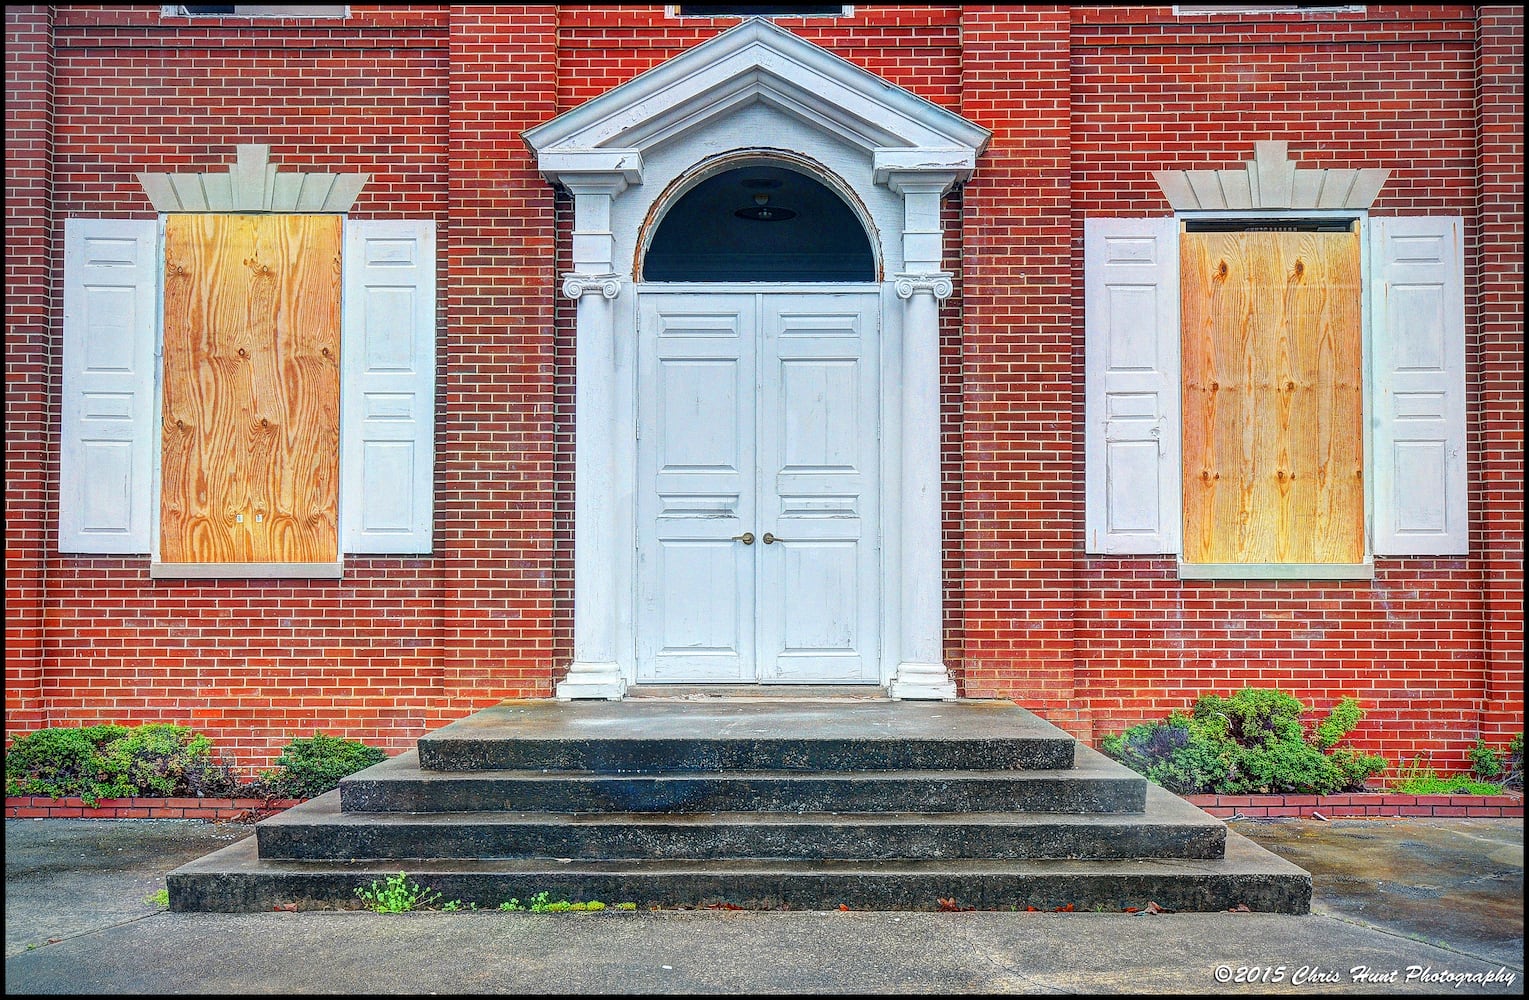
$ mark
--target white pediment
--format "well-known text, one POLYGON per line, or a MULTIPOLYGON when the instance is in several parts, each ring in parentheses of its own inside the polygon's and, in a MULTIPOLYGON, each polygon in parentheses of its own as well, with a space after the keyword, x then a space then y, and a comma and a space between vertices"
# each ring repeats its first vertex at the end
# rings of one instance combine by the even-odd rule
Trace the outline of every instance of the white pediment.
POLYGON ((1153 173, 1166 199, 1175 210, 1279 210, 1296 209, 1369 210, 1390 175, 1390 168, 1300 168, 1288 153, 1288 143, 1283 140, 1256 141, 1254 158, 1241 167, 1215 170, 1161 170, 1153 173))
POLYGON ((271 162, 268 144, 243 144, 236 146, 237 160, 224 171, 172 173, 143 172, 137 176, 156 211, 164 213, 191 212, 287 213, 302 212, 347 214, 370 176, 364 173, 278 172, 277 165, 271 162))
POLYGON ((839 138, 843 143, 863 150, 873 162, 878 180, 885 181, 888 174, 938 170, 966 178, 991 136, 989 131, 761 18, 754 17, 616 88, 523 134, 543 173, 554 182, 570 174, 621 174, 629 184, 641 182, 644 153, 759 102, 768 105, 839 138))

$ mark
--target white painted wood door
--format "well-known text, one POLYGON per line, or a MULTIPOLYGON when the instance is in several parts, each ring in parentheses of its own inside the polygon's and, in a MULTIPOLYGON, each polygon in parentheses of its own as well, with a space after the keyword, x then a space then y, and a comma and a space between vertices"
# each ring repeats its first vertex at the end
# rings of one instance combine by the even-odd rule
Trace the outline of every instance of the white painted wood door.
POLYGON ((878 453, 879 449, 879 294, 875 292, 643 292, 640 302, 637 496, 637 677, 640 682, 878 683, 879 679, 878 453))

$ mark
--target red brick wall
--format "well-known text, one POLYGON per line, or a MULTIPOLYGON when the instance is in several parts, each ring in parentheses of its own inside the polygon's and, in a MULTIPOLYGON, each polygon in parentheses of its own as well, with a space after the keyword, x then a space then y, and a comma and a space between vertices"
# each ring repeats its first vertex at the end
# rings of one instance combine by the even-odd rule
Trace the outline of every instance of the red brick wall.
MULTIPOLYGON (((1225 168, 1250 160, 1257 139, 1288 139, 1292 157, 1310 167, 1391 167, 1393 172, 1374 208, 1374 214, 1459 214, 1467 218, 1467 285, 1479 281, 1481 216, 1476 187, 1476 30, 1470 9, 1369 8, 1360 13, 1178 19, 1151 10, 1076 10, 1072 60, 1073 287, 1081 286, 1081 235, 1084 216, 1170 214, 1150 171, 1163 168, 1225 168)), ((1489 562, 1486 526, 1500 523, 1511 509, 1487 493, 1479 449, 1471 474, 1472 559, 1377 559, 1375 581, 1330 583, 1176 581, 1172 560, 1082 557, 1078 577, 1078 694, 1093 710, 1095 731, 1103 734, 1186 705, 1201 691, 1277 685, 1322 711, 1343 694, 1355 695, 1369 712, 1357 740, 1398 760, 1423 755, 1441 768, 1459 768, 1478 733, 1488 688, 1486 619, 1482 578, 1489 562)), ((1472 441, 1511 438, 1512 415, 1483 412, 1473 405, 1472 441)), ((1494 379, 1523 388, 1520 367, 1494 365, 1494 379)), ((1081 374, 1081 320, 1074 297, 1074 371, 1081 374)), ((1522 342, 1522 286, 1517 287, 1518 345, 1522 342)), ((1470 350, 1471 373, 1481 373, 1483 355, 1470 350)), ((1522 699, 1506 728, 1522 728, 1522 699)), ((1073 429, 1081 435, 1081 410, 1074 409, 1073 429)))
POLYGON ((953 659, 966 697, 1010 697, 1074 729, 1083 719, 1075 702, 1072 594, 1075 521, 1081 524, 1081 495, 1074 483, 1070 415, 1082 395, 1072 375, 1069 271, 1068 52, 1070 24, 1066 7, 1000 6, 962 9, 964 55, 961 114, 994 132, 989 148, 964 193, 961 382, 963 493, 945 501, 961 510, 964 523, 962 647, 953 659))
MULTIPOLYGON (((287 739, 323 729, 401 751, 424 730, 462 714, 442 673, 443 559, 349 559, 344 581, 149 581, 146 559, 60 557, 56 552, 57 357, 36 375, 7 359, 7 392, 14 372, 24 370, 48 413, 28 411, 26 441, 46 432, 49 450, 35 459, 47 484, 42 504, 16 490, 8 470, 7 504, 27 503, 24 531, 7 530, 7 730, 51 724, 169 721, 195 726, 243 765, 268 764, 287 739), (46 577, 40 669, 13 674, 8 658, 27 649, 12 596, 29 597, 19 568, 40 556, 46 577)), ((57 348, 63 221, 70 216, 152 216, 152 209, 134 177, 138 171, 219 169, 232 161, 235 143, 266 142, 283 170, 366 171, 373 175, 353 215, 435 217, 447 246, 447 40, 443 15, 358 14, 347 28, 313 21, 297 29, 160 19, 157 8, 97 11, 56 9, 51 230, 42 234, 41 275, 15 269, 8 232, 7 302, 51 302, 55 323, 45 342, 57 348), (11 296, 22 282, 30 287, 19 301, 11 296)), ((7 448, 20 415, 8 413, 7 448)))
POLYGON ((39 690, 43 671, 44 523, 50 503, 47 475, 50 459, 50 405, 48 381, 56 350, 56 333, 50 324, 52 286, 50 264, 53 249, 52 166, 53 63, 51 7, 14 5, 5 7, 5 379, 5 674, 7 727, 40 725, 46 714, 39 690))
POLYGON ((1480 221, 1480 281, 1476 309, 1467 320, 1481 323, 1477 370, 1480 374, 1479 437, 1471 442, 1479 448, 1482 484, 1480 533, 1484 566, 1488 660, 1486 700, 1481 729, 1491 742, 1500 744, 1523 729, 1524 681, 1523 625, 1524 605, 1524 262, 1523 223, 1524 201, 1523 11, 1504 7, 1477 8, 1477 60, 1478 214, 1480 221))
MULTIPOLYGON (((778 25, 935 103, 957 111, 961 100, 960 9, 955 6, 889 6, 856 5, 852 18, 777 17, 778 25)), ((558 110, 573 108, 736 24, 739 18, 677 18, 668 16, 663 5, 608 7, 566 5, 560 8, 558 110)))
MULTIPOLYGON (((1500 743, 1522 727, 1522 16, 1511 9, 1366 7, 1364 11, 1175 18, 1168 7, 856 6, 850 18, 782 18, 781 25, 995 133, 972 181, 946 202, 947 260, 958 290, 942 309, 946 654, 967 696, 1011 696, 1085 738, 1185 707, 1202 691, 1281 686, 1318 707, 1352 693, 1371 711, 1359 735, 1367 748, 1453 770, 1481 731, 1500 743), (1304 166, 1393 168, 1376 214, 1450 213, 1466 217, 1473 529, 1470 559, 1379 559, 1374 582, 1178 582, 1171 559, 1086 557, 1082 551, 1082 222, 1089 215, 1168 215, 1152 170, 1236 166, 1264 139, 1283 138, 1304 166)), ((286 739, 322 728, 401 751, 423 732, 506 696, 548 697, 571 651, 572 309, 555 301, 555 275, 567 267, 571 214, 536 171, 519 133, 623 82, 736 22, 668 17, 662 6, 354 7, 345 21, 171 20, 145 6, 7 8, 7 730, 102 721, 191 723, 248 766, 266 765, 286 739), (282 169, 368 171, 356 216, 434 216, 441 248, 435 552, 429 559, 350 558, 342 582, 149 581, 146 560, 55 555, 58 335, 63 220, 71 216, 151 216, 136 172, 221 169, 246 142, 267 142, 282 169)))
POLYGON ((557 10, 543 5, 512 8, 468 5, 451 10, 451 220, 445 361, 450 371, 443 413, 447 433, 436 461, 445 479, 437 494, 437 521, 443 523, 445 687, 454 713, 485 706, 509 695, 547 697, 553 692, 553 479, 555 468, 553 296, 553 194, 520 141, 521 132, 555 115, 557 10))

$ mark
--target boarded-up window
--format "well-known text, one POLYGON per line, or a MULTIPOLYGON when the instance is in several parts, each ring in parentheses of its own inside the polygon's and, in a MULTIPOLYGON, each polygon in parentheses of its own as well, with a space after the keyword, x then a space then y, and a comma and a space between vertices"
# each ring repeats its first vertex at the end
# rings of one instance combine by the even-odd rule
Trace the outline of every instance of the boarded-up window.
POLYGON ((338 561, 339 380, 341 280, 341 217, 336 215, 169 215, 165 230, 164 364, 160 531, 161 563, 285 562, 318 563, 338 561))
POLYGON ((1181 237, 1183 537, 1185 563, 1360 563, 1365 557, 1360 257, 1358 232, 1184 232, 1181 237))

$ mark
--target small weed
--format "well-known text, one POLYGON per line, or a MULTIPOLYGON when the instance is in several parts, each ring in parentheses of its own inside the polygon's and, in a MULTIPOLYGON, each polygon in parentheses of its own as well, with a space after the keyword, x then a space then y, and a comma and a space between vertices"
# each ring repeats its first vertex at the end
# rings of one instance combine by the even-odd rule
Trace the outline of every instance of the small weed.
POLYGON ((442 904, 441 909, 446 912, 456 912, 465 910, 474 911, 478 909, 477 902, 465 903, 460 899, 455 899, 442 904))
POLYGON ((1397 779, 1391 786, 1392 791, 1400 794, 1417 795, 1465 794, 1474 795, 1500 795, 1505 790, 1501 784, 1478 780, 1470 774, 1460 774, 1452 776, 1442 776, 1430 768, 1422 767, 1420 758, 1414 758, 1411 764, 1400 769, 1397 779))
POLYGON ((524 904, 516 897, 500 904, 499 911, 506 912, 557 913, 566 912, 597 912, 612 909, 620 911, 636 911, 635 902, 623 902, 610 906, 599 900, 584 902, 571 902, 567 900, 551 900, 548 891, 542 891, 533 896, 524 904))
POLYGON ((369 887, 357 887, 356 894, 370 910, 380 913, 402 913, 432 907, 440 901, 442 895, 427 888, 422 888, 416 883, 410 884, 405 873, 400 872, 397 876, 389 876, 384 884, 373 881, 369 887))
POLYGON ((1489 782, 1476 781, 1468 773, 1452 776, 1427 775, 1406 779, 1393 787, 1397 793, 1410 795, 1436 795, 1459 794, 1486 796, 1503 794, 1504 789, 1501 785, 1489 782))
POLYGON ((164 908, 168 908, 169 905, 168 892, 167 888, 162 888, 144 897, 144 902, 148 904, 164 908))

